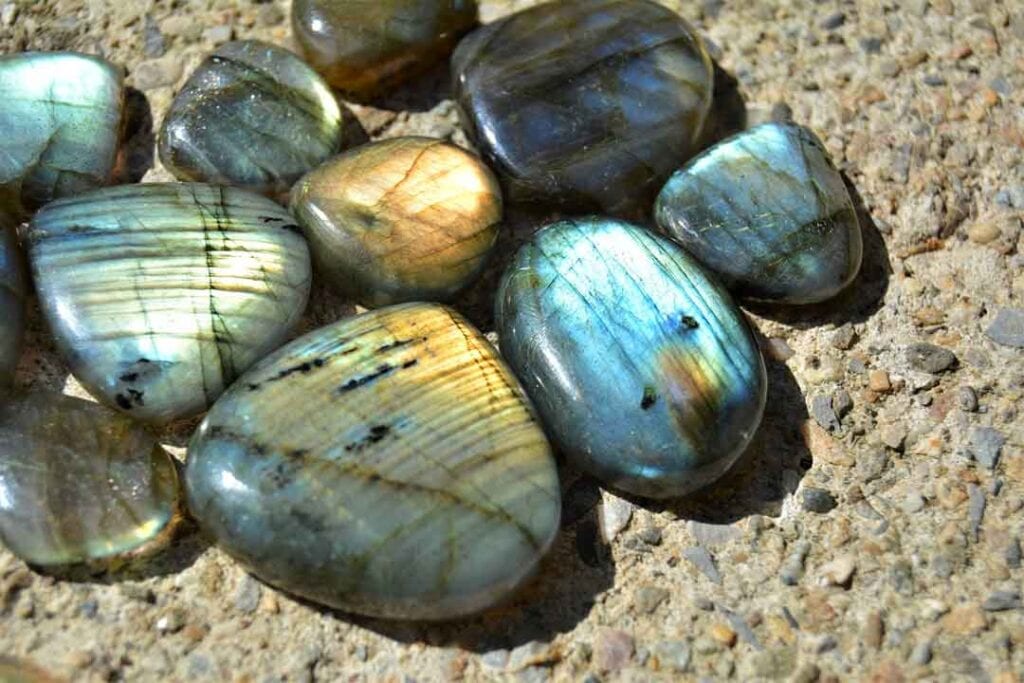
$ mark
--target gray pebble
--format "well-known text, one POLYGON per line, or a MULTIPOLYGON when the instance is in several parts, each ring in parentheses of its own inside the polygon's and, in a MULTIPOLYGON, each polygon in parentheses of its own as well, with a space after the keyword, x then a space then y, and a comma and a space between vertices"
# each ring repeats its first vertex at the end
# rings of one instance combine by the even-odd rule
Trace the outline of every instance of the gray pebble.
POLYGON ((145 17, 143 27, 143 52, 146 57, 151 58, 160 57, 165 53, 166 47, 166 41, 158 25, 151 15, 147 14, 145 17))
POLYGON ((846 15, 842 12, 833 12, 822 19, 819 25, 823 29, 829 31, 834 30, 844 25, 846 21, 846 15))
POLYGON ((262 590, 260 585, 254 578, 249 575, 245 575, 238 584, 234 599, 234 605, 237 610, 243 613, 250 613, 255 612, 259 604, 262 590))
POLYGON ((634 596, 634 604, 638 612, 645 614, 653 613, 658 607, 669 598, 669 592, 662 588, 654 586, 642 586, 635 591, 634 596))
POLYGON ((906 358, 911 368, 923 372, 934 374, 942 373, 955 367, 957 363, 957 358, 950 350, 927 343, 916 343, 906 348, 906 358))
POLYGON ((725 615, 731 626, 741 640, 752 646, 756 650, 762 650, 763 648, 752 629, 744 618, 735 612, 719 606, 719 610, 725 615))
POLYGON ((1024 209, 1024 185, 1015 185, 1000 190, 996 195, 995 200, 998 205, 1008 208, 1024 209))
POLYGON ((501 670, 505 668, 509 660, 510 654, 508 650, 504 649, 497 649, 485 653, 479 658, 484 667, 493 670, 501 670))
POLYGON ((862 50, 869 54, 880 54, 883 42, 880 38, 874 37, 861 38, 859 43, 862 50))
POLYGON ((722 579, 712 557, 707 550, 701 547, 691 547, 685 549, 682 554, 689 561, 695 566, 710 580, 716 584, 721 584, 722 579))
POLYGON ((650 526, 637 533, 637 537, 646 544, 654 546, 660 545, 662 541, 662 532, 660 528, 654 526, 650 526))
POLYGON ((992 471, 998 463, 1001 451, 1006 442, 1006 437, 995 428, 986 426, 972 428, 969 438, 968 452, 979 464, 992 471))
POLYGON ((215 45, 219 45, 231 40, 233 36, 233 28, 229 25, 221 25, 207 28, 201 33, 204 40, 215 45))
POLYGON ((676 673, 684 673, 689 667, 691 661, 692 655, 690 648, 685 642, 674 640, 669 641, 662 641, 656 644, 653 649, 655 654, 658 658, 661 668, 676 673))
POLYGON ((884 473, 889 461, 888 455, 882 451, 874 451, 858 458, 855 466, 855 470, 857 477, 861 483, 868 483, 877 479, 884 473))
POLYGON ((793 120, 793 110, 786 102, 777 102, 772 107, 770 117, 772 121, 781 123, 790 122, 793 120))
POLYGON ((817 395, 812 399, 810 409, 812 415, 817 423, 824 429, 831 432, 837 432, 842 428, 838 418, 833 410, 831 397, 827 395, 817 395))
POLYGON ((976 412, 979 406, 977 394, 971 386, 963 386, 958 389, 957 396, 958 406, 965 412, 976 412))
POLYGON ((805 487, 802 491, 802 500, 803 508, 807 511, 822 514, 828 513, 837 506, 837 502, 834 496, 826 490, 812 487, 805 487))
POLYGON ((946 85, 946 80, 943 76, 936 74, 927 74, 923 79, 924 84, 933 87, 938 87, 946 85))
POLYGON ((840 420, 852 411, 854 406, 852 398, 847 390, 843 389, 839 389, 832 395, 832 407, 837 416, 840 420))
POLYGON ((741 537, 743 533, 735 525, 706 523, 692 520, 687 525, 690 532, 698 544, 708 548, 712 548, 726 544, 741 537))
POLYGON ((785 560, 780 568, 780 578, 784 585, 793 586, 798 584, 804 573, 804 564, 810 550, 810 543, 806 541, 799 541, 795 546, 794 550, 785 560))
POLYGON ((1018 308, 1005 308, 1000 310, 992 324, 986 329, 985 333, 992 341, 1005 346, 1016 348, 1024 348, 1024 309, 1018 308))
POLYGON ((968 519, 974 540, 977 541, 986 506, 986 498, 983 489, 975 484, 968 484, 969 499, 968 506, 968 519))
POLYGON ((851 348, 856 338, 856 333, 852 325, 848 323, 838 328, 831 336, 830 342, 833 347, 840 350, 847 350, 851 348))
POLYGON ((701 595, 694 598, 693 603, 696 608, 702 611, 712 611, 714 608, 714 603, 709 599, 705 596, 701 595))
POLYGON ((1013 569, 1021 567, 1022 553, 1020 542, 1017 537, 1011 537, 1004 551, 1004 558, 1008 566, 1013 569))
POLYGON ((931 642, 927 640, 923 640, 916 645, 911 652, 908 661, 912 664, 922 666, 926 665, 931 661, 932 655, 932 651, 931 642))
POLYGON ((1019 592, 1014 590, 999 590, 992 593, 988 596, 982 604, 982 608, 987 611, 995 612, 1012 610, 1021 608, 1021 597, 1019 592))

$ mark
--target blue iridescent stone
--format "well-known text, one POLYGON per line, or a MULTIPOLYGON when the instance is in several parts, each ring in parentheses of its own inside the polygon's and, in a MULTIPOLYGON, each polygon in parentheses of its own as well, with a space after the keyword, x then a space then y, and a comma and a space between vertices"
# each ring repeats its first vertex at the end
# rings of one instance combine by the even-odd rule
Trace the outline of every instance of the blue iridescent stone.
POLYGON ((615 488, 646 497, 663 498, 687 494, 717 479, 736 461, 760 424, 766 397, 766 378, 763 360, 749 325, 726 291, 677 245, 637 227, 613 219, 589 218, 556 223, 540 231, 519 251, 501 283, 497 299, 497 323, 503 354, 523 382, 556 445, 577 465, 615 488))
POLYGON ((19 221, 49 201, 109 184, 116 163, 124 100, 123 71, 101 58, 69 52, 29 52, 0 56, 0 129, 3 133, 0 157, 0 215, 19 221))
POLYGON ((298 322, 307 302, 311 281, 310 252, 290 214, 271 200, 239 189, 199 184, 155 183, 113 187, 53 202, 37 213, 27 231, 29 257, 41 308, 59 348, 77 379, 97 398, 135 418, 152 423, 165 423, 202 412, 250 365, 280 345, 298 322))
POLYGON ((859 222, 848 189, 818 138, 809 129, 790 123, 769 123, 749 130, 720 143, 688 163, 667 182, 656 203, 655 216, 658 226, 721 278, 732 291, 743 299, 792 304, 813 304, 833 297, 853 281, 861 265, 863 249, 859 222))
POLYGON ((700 37, 677 13, 650 0, 565 0, 541 4, 481 27, 463 39, 452 58, 454 93, 466 131, 505 183, 506 197, 512 202, 555 204, 576 211, 595 211, 620 216, 645 215, 665 179, 694 153, 712 103, 713 69, 700 37))

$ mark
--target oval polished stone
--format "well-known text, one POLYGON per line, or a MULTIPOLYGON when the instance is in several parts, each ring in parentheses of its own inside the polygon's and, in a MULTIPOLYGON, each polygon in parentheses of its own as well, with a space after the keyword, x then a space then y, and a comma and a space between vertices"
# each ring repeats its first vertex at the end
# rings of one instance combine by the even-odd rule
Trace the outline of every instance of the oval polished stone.
POLYGON ((337 152, 342 140, 342 111, 328 86, 313 69, 287 50, 259 41, 233 41, 218 48, 197 68, 173 102, 160 133, 159 147, 161 161, 179 180, 208 182, 242 186, 261 193, 286 193, 300 176, 337 152))
POLYGON ((700 40, 687 23, 670 10, 647 0, 569 0, 543 4, 480 28, 461 42, 452 59, 455 93, 466 129, 504 181, 510 202, 544 201, 571 209, 598 210, 616 215, 645 214, 665 179, 692 154, 712 103, 713 68, 700 40))
POLYGON ((333 86, 351 95, 373 95, 407 80, 447 57, 459 38, 477 23, 477 2, 473 0, 375 0, 371 3, 360 0, 295 0, 292 10, 293 32, 307 59, 333 86))
POLYGON ((0 405, 0 540, 16 555, 32 565, 51 566, 106 562, 159 547, 168 537, 179 512, 179 489, 176 469, 169 455, 158 444, 154 436, 122 415, 94 403, 58 394, 31 393, 0 405))
POLYGON ((496 178, 479 159, 454 145, 435 139, 410 137, 387 140, 359 147, 328 162, 307 175, 293 189, 291 206, 308 239, 318 271, 341 293, 369 307, 409 301, 448 300, 481 272, 494 246, 502 216, 502 199, 496 178))
POLYGON ((657 200, 654 217, 662 230, 681 244, 705 266, 718 274, 730 289, 745 299, 794 304, 816 303, 833 297, 854 280, 860 268, 863 250, 858 217, 846 186, 819 139, 809 129, 789 123, 767 123, 735 136, 702 153, 671 178, 657 200))
POLYGON ((676 244, 623 222, 597 218, 559 222, 540 231, 518 253, 500 285, 497 303, 497 323, 502 352, 530 394, 555 443, 574 463, 614 487, 637 495, 662 498, 687 494, 715 480, 731 466, 753 436, 761 420, 766 397, 765 365, 747 321, 722 288, 676 244))
POLYGON ((269 199, 237 189, 205 185, 168 183, 115 187, 52 203, 37 214, 28 231, 29 256, 43 313, 72 372, 93 395, 139 419, 159 423, 194 415, 207 407, 245 368, 281 344, 303 313, 312 280, 308 248, 290 214, 269 199))
POLYGON ((200 524, 226 550, 266 582, 312 600, 354 613, 400 619, 447 619, 480 610, 504 598, 530 574, 551 543, 559 526, 560 498, 557 474, 550 448, 518 384, 488 342, 457 313, 435 304, 409 304, 383 309, 341 321, 300 338, 258 364, 218 400, 197 431, 189 447, 186 475, 187 502, 200 524))
POLYGON ((13 228, 5 228, 0 223, 0 389, 8 386, 12 383, 21 352, 25 326, 25 280, 21 255, 13 228))
POLYGON ((38 53, 38 51, 0 56, 0 128, 3 132, 0 159, 0 219, 4 214, 17 223, 52 199, 76 194, 110 183, 115 165, 123 110, 123 73, 119 68, 100 58, 69 52, 38 53))

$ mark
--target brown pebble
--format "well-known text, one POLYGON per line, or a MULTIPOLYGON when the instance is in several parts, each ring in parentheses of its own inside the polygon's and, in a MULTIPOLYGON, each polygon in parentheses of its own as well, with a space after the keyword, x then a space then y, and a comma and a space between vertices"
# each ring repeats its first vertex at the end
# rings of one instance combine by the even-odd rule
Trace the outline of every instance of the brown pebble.
POLYGON ((711 627, 710 632, 711 637, 716 641, 730 648, 736 644, 737 640, 737 634, 732 628, 725 624, 721 623, 716 623, 711 627))
POLYGON ((864 642, 870 647, 877 650, 881 647, 884 634, 884 624, 882 616, 879 611, 872 611, 867 617, 864 624, 863 633, 864 642))
POLYGON ((616 629, 604 628, 598 634, 593 647, 593 663, 598 670, 605 672, 618 671, 625 667, 633 656, 635 644, 633 638, 627 633, 616 629))
POLYGON ((979 605, 963 605, 952 610, 942 618, 941 623, 943 630, 950 634, 965 636, 977 634, 986 629, 988 625, 987 617, 979 605))
POLYGON ((888 373, 884 370, 872 370, 869 374, 868 380, 869 388, 878 393, 888 393, 892 388, 891 382, 888 373))

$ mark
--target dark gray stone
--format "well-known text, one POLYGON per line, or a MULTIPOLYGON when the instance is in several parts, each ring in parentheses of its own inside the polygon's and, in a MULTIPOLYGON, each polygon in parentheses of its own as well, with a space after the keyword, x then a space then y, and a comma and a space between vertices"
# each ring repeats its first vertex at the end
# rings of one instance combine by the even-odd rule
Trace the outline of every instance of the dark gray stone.
POLYGON ((998 463, 1002 448, 1006 442, 1006 437, 994 427, 982 426, 973 428, 970 434, 968 449, 970 455, 980 464, 989 470, 993 470, 998 463))
POLYGON ((1024 348, 1024 309, 1018 308, 1004 308, 997 314, 995 319, 985 332, 987 337, 998 344, 1015 348, 1024 348))
POLYGON ((804 509, 808 511, 823 514, 827 513, 834 509, 837 505, 837 501, 831 493, 825 490, 811 487, 803 488, 802 495, 802 501, 804 509))
POLYGON ((954 368, 958 362, 956 356, 947 349, 926 343, 917 343, 906 347, 906 359, 912 369, 932 374, 938 374, 954 368))
POLYGON ((1021 608, 1021 597, 1019 592, 1015 590, 998 590, 990 594, 982 604, 982 608, 987 611, 995 612, 1002 611, 1007 611, 1021 608))

